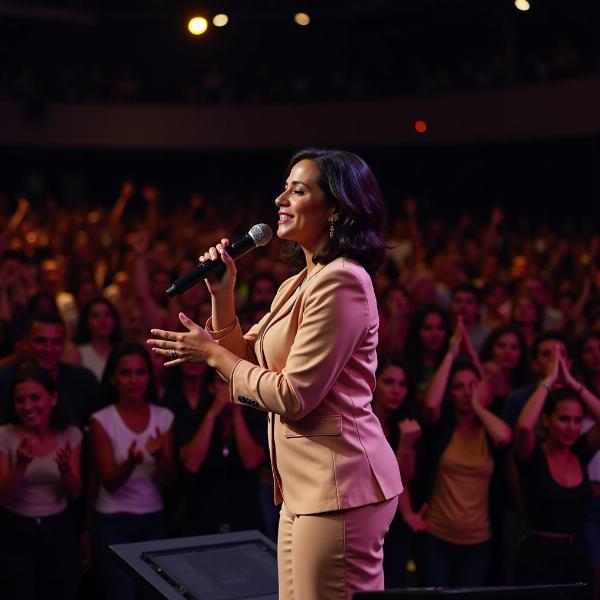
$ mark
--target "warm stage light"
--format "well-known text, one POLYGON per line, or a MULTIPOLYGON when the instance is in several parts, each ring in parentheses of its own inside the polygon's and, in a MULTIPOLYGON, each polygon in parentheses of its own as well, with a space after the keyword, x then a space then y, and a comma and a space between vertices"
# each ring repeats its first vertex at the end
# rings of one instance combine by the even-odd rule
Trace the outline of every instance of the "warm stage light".
POLYGON ((223 27, 227 24, 229 19, 227 15, 225 14, 217 14, 213 19, 213 24, 218 27, 223 27))
POLYGON ((526 0, 515 0, 514 4, 517 9, 521 11, 528 11, 530 8, 530 3, 526 0))
POLYGON ((417 120, 414 124, 415 131, 421 134, 425 133, 427 130, 427 124, 425 121, 421 120, 417 120))
POLYGON ((302 12, 294 14, 294 19, 295 23, 299 25, 304 26, 308 25, 310 22, 310 18, 308 14, 302 12))
POLYGON ((202 17, 193 17, 188 23, 188 29, 191 34, 196 35, 201 35, 206 31, 208 27, 208 23, 206 19, 202 17))

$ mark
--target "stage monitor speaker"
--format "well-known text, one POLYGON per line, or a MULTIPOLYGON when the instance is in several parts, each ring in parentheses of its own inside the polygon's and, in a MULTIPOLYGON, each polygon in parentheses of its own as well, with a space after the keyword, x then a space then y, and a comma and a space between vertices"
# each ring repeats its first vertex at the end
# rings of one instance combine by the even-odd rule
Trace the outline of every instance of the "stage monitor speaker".
POLYGON ((582 583, 575 584, 526 586, 515 586, 468 588, 412 588, 382 591, 378 592, 360 592, 353 595, 354 600, 484 600, 579 600, 588 597, 589 592, 587 584, 582 583))
POLYGON ((278 589, 276 547, 273 542, 256 530, 223 534, 160 540, 109 546, 121 564, 114 568, 125 567, 142 584, 153 599, 180 600, 184 598, 190 600, 277 600, 278 589))

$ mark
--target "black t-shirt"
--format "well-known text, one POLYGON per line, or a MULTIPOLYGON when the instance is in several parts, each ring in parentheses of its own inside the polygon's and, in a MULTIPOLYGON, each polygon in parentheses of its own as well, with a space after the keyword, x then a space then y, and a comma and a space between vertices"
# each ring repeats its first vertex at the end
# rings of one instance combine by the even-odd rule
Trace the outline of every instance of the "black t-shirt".
POLYGON ((545 451, 538 441, 529 457, 524 460, 516 460, 528 524, 531 529, 539 531, 569 534, 580 533, 583 529, 592 495, 591 485, 587 473, 587 466, 593 455, 586 436, 582 436, 571 449, 579 461, 583 476, 582 482, 576 487, 566 487, 558 484, 552 476, 545 451))

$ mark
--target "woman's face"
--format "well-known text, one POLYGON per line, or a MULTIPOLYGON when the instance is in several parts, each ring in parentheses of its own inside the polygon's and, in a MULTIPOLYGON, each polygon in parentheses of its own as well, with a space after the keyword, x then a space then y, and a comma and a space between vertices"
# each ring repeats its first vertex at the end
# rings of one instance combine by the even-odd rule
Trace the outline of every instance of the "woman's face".
POLYGON ((387 365, 378 377, 375 392, 375 402, 388 411, 394 411, 401 407, 405 400, 408 390, 408 382, 404 369, 398 366, 392 365, 387 365))
POLYGON ((439 351, 442 347, 444 343, 446 335, 446 331, 444 326, 444 322, 441 316, 436 313, 429 313, 425 318, 419 332, 421 342, 422 346, 426 351, 435 352, 439 351))
POLYGON ((575 443, 581 434, 583 417, 583 409, 580 402, 576 400, 565 399, 557 403, 556 407, 550 415, 544 415, 543 422, 548 431, 548 439, 562 446, 570 447, 575 443))
POLYGON ((497 340, 493 346, 492 353, 492 361, 500 366, 504 371, 509 371, 515 368, 521 357, 521 350, 518 337, 513 333, 508 332, 501 335, 497 340))
POLYGON ((600 374, 600 338, 594 337, 590 337, 585 343, 581 355, 581 359, 586 369, 594 374, 600 374))
POLYGON ((116 386, 120 400, 135 401, 144 401, 145 395, 148 388, 150 377, 146 361, 140 354, 128 354, 123 356, 118 360, 115 371, 112 377, 112 381, 116 386))
POLYGON ((89 327, 92 337, 108 338, 114 331, 115 323, 113 316, 108 306, 102 302, 96 302, 91 308, 88 320, 89 327))
POLYGON ((473 388, 477 385, 478 380, 474 372, 469 369, 463 369, 455 372, 450 382, 449 393, 450 399, 455 409, 460 413, 464 413, 472 411, 471 399, 473 388))
POLYGON ((15 386, 14 402, 15 411, 18 417, 27 428, 36 430, 45 429, 49 426, 52 409, 57 404, 57 394, 50 394, 43 385, 36 381, 29 379, 20 383, 15 386))
POLYGON ((514 311, 514 322, 521 324, 535 324, 538 319, 537 312, 533 301, 527 297, 521 297, 516 300, 514 311))
POLYGON ((318 185, 319 170, 315 162, 311 160, 302 160, 293 166, 286 182, 284 190, 277 198, 275 202, 279 210, 277 234, 279 238, 296 242, 309 251, 314 252, 323 246, 327 240, 330 224, 328 220, 333 213, 333 209, 327 206, 324 194, 318 185))

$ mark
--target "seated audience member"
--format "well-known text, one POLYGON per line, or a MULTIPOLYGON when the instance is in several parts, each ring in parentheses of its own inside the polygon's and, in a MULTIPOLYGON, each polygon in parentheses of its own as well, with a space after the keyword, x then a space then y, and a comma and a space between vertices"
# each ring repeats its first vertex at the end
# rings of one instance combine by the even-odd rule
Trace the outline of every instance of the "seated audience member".
MULTIPOLYGON (((55 313, 36 313, 31 319, 24 340, 25 365, 39 369, 47 373, 56 383, 61 401, 77 426, 83 429, 87 427, 89 417, 97 405, 97 382, 92 372, 86 368, 61 362, 65 341, 65 326, 61 317, 55 313)), ((9 388, 19 369, 18 364, 0 369, 0 408, 6 408, 6 401, 9 397, 9 388)))
POLYGON ((80 463, 82 433, 75 427, 71 426, 58 395, 55 381, 46 373, 38 370, 23 369, 15 377, 8 403, 7 424, 0 426, 0 595, 5 599, 42 600, 48 598, 66 600, 77 600, 80 576, 79 553, 79 538, 73 517, 67 507, 67 501, 76 499, 81 490, 80 463))
POLYGON ((507 396, 512 392, 530 382, 532 377, 530 369, 528 349, 524 338, 520 330, 510 324, 493 330, 486 340, 480 354, 481 361, 489 383, 492 396, 492 411, 496 414, 500 414, 507 396))
POLYGON ((168 409, 156 405, 156 392, 150 358, 144 347, 136 343, 123 343, 115 348, 108 359, 102 382, 102 399, 108 406, 92 415, 90 422, 92 458, 101 483, 96 500, 92 532, 99 586, 109 600, 131 599, 136 597, 136 582, 123 570, 115 566, 108 545, 161 538, 166 533, 160 485, 170 483, 173 473, 173 414, 168 409))
POLYGON ((383 354, 387 354, 399 351, 404 347, 408 327, 412 310, 412 301, 407 291, 400 285, 396 284, 389 287, 384 291, 381 301, 378 302, 379 308, 379 330, 378 353, 383 354))
POLYGON ((415 378, 418 395, 423 395, 432 377, 447 351, 450 334, 450 327, 446 313, 438 307, 433 305, 428 305, 418 309, 413 315, 409 324, 404 351, 411 372, 415 378))
POLYGON ((487 576, 491 555, 492 532, 488 505, 490 485, 494 468, 494 449, 509 446, 512 432, 505 423, 484 406, 488 403, 489 393, 477 367, 470 363, 454 363, 466 336, 464 329, 458 328, 454 335, 449 349, 432 380, 422 406, 424 427, 423 448, 417 463, 415 483, 416 513, 408 502, 401 504, 403 516, 412 530, 420 532, 417 538, 417 564, 420 583, 424 586, 458 587, 483 585, 487 576))
POLYGON ((222 380, 214 370, 210 370, 206 379, 206 388, 194 410, 183 414, 176 424, 176 447, 179 459, 184 469, 183 481, 185 500, 182 527, 186 535, 205 534, 261 528, 258 499, 258 469, 265 456, 264 446, 260 443, 266 432, 266 424, 264 415, 230 402, 228 384, 222 380))
POLYGON ((80 314, 75 334, 75 338, 77 353, 77 363, 91 370, 100 382, 107 360, 115 345, 121 341, 122 336, 119 315, 114 306, 107 299, 100 297, 92 300, 84 305, 80 314))
POLYGON ((582 581, 591 583, 591 562, 584 534, 584 525, 592 496, 592 492, 587 473, 587 466, 594 453, 600 449, 600 400, 570 373, 559 347, 555 345, 546 374, 520 413, 516 428, 514 449, 529 532, 522 543, 517 561, 516 580, 517 584, 564 584, 582 581), (585 408, 597 423, 584 435, 580 436, 585 408), (535 431, 541 416, 546 435, 543 441, 538 440, 535 431), (559 389, 553 389, 559 380, 566 386, 559 389))
MULTIPOLYGON (((415 450, 414 445, 421 435, 421 427, 413 417, 416 409, 415 402, 414 382, 411 381, 405 362, 396 354, 380 356, 376 376, 376 386, 373 398, 373 411, 380 421, 386 438, 395 452, 405 486, 410 483, 414 475, 415 450)), ((410 556, 412 541, 412 533, 403 520, 399 510, 385 538, 384 549, 384 574, 386 589, 404 586, 407 562, 410 556)))
POLYGON ((481 349, 485 340, 490 333, 490 329, 481 323, 480 316, 481 307, 480 294, 479 290, 474 286, 470 284, 460 284, 452 290, 451 305, 451 315, 455 323, 459 316, 462 317, 463 322, 473 346, 478 353, 481 349))

